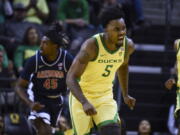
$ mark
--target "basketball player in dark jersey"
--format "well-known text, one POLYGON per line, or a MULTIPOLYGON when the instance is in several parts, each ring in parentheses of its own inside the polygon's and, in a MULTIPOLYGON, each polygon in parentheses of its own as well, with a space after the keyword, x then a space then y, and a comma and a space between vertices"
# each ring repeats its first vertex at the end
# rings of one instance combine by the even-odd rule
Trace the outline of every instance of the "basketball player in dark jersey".
POLYGON ((40 49, 37 53, 28 60, 20 77, 16 86, 16 91, 20 98, 31 108, 31 112, 28 118, 34 125, 36 129, 38 135, 52 135, 52 127, 56 127, 56 121, 62 109, 63 99, 62 94, 66 93, 66 85, 65 80, 67 72, 72 62, 72 56, 66 51, 61 48, 62 46, 67 45, 68 41, 67 36, 63 32, 62 27, 59 23, 55 23, 55 24, 51 26, 47 32, 42 38, 40 49), (25 90, 26 88, 29 98, 26 94, 25 90))

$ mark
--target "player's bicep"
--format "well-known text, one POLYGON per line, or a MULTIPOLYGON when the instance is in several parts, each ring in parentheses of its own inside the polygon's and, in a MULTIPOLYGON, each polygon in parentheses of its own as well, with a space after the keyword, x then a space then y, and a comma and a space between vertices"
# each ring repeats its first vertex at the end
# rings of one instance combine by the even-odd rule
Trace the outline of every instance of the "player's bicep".
POLYGON ((135 50, 135 46, 132 40, 130 39, 126 39, 128 40, 127 49, 128 47, 127 52, 127 53, 125 57, 125 59, 123 65, 127 65, 129 61, 130 56, 132 55, 135 50))
POLYGON ((91 61, 96 55, 96 48, 94 39, 90 39, 86 41, 85 42, 82 46, 81 49, 77 55, 71 66, 70 71, 69 69, 69 74, 72 75, 77 78, 81 78, 80 77, 83 73, 89 61, 91 61))
POLYGON ((128 55, 130 56, 135 50, 135 46, 134 42, 130 39, 129 38, 128 45, 128 55))
POLYGON ((21 78, 19 78, 17 83, 19 87, 26 88, 28 86, 29 82, 29 81, 24 79, 20 77, 21 78))
POLYGON ((20 77, 25 80, 29 81, 31 77, 32 73, 36 72, 35 71, 36 65, 36 61, 34 57, 30 57, 32 58, 28 59, 24 67, 22 73, 21 71, 20 77))
POLYGON ((174 42, 174 47, 175 51, 177 51, 179 47, 180 41, 180 39, 176 39, 174 42))
POLYGON ((73 62, 73 64, 72 64, 69 72, 73 74, 76 78, 80 78, 80 77, 83 73, 89 61, 89 57, 88 53, 84 50, 81 50, 73 62))

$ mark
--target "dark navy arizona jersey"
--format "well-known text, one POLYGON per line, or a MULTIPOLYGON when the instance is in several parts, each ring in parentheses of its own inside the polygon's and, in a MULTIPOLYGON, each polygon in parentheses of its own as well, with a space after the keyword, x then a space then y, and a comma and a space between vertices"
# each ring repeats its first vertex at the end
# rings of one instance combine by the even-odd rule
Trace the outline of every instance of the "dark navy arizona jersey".
POLYGON ((36 52, 36 55, 33 56, 27 61, 23 71, 20 77, 31 82, 29 86, 29 88, 33 90, 34 95, 39 96, 57 96, 66 92, 67 89, 66 84, 66 77, 67 71, 68 71, 73 60, 72 56, 66 51, 61 49, 59 51, 59 55, 56 60, 52 63, 47 63, 47 62, 43 56, 42 57, 39 51, 36 52))

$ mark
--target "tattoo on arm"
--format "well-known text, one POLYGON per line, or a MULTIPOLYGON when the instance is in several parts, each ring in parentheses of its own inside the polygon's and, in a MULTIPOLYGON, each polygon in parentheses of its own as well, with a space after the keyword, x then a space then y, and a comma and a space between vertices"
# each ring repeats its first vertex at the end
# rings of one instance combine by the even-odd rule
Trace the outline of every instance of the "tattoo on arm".
POLYGON ((79 61, 81 64, 85 64, 89 61, 90 57, 86 50, 82 50, 79 54, 78 57, 79 61))

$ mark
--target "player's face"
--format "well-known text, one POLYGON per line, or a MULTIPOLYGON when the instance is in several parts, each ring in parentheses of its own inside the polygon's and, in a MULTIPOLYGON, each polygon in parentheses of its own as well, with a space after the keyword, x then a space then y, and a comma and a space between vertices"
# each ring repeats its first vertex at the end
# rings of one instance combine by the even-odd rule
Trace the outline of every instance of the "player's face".
POLYGON ((121 19, 115 20, 110 21, 110 22, 107 26, 105 30, 107 32, 109 40, 114 44, 118 45, 116 46, 121 46, 123 44, 123 40, 126 34, 126 26, 123 18, 119 18, 121 19))
POLYGON ((15 13, 14 13, 17 20, 23 20, 24 19, 26 15, 26 11, 24 10, 15 10, 15 13))
POLYGON ((139 125, 139 132, 142 133, 150 133, 151 131, 151 126, 149 122, 150 121, 144 120, 142 120, 139 125))
POLYGON ((48 56, 52 55, 52 52, 53 54, 56 49, 56 46, 54 45, 53 44, 45 35, 42 39, 40 47, 40 51, 41 55, 45 56, 49 57, 48 56))

